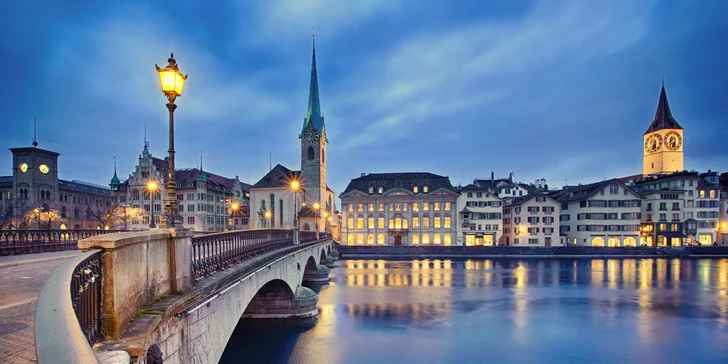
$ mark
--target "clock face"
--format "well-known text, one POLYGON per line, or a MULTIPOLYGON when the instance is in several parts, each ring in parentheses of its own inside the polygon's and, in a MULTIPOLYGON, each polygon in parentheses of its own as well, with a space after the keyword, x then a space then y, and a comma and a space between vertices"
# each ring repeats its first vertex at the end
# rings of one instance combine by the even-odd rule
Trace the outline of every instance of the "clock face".
POLYGON ((652 134, 645 142, 645 151, 649 153, 653 153, 658 151, 662 145, 662 137, 658 134, 652 134))
POLYGON ((666 149, 671 150, 677 150, 681 147, 682 143, 682 139, 679 133, 678 133, 674 131, 669 131, 671 132, 666 133, 664 138, 664 142, 666 149))
POLYGON ((40 172, 44 174, 47 174, 49 171, 49 167, 47 165, 43 164, 42 163, 39 167, 40 172))
POLYGON ((307 129, 303 136, 303 140, 307 143, 314 143, 316 142, 318 137, 318 133, 316 131, 312 129, 307 129))
POLYGON ((19 165, 20 172, 21 171, 23 173, 27 172, 28 168, 28 164, 24 162, 19 165))

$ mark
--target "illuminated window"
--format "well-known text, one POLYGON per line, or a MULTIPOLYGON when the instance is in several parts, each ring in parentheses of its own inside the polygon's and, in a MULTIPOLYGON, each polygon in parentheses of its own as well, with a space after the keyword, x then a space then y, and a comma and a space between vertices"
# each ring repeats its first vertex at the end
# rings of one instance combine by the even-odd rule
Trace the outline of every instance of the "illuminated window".
POLYGON ((392 218, 390 218, 388 224, 388 228, 390 229, 394 229, 394 219, 392 218))
POLYGON ((401 204, 399 203, 397 203, 396 206, 395 211, 397 211, 398 212, 402 210, 401 208, 401 204))
POLYGON ((378 189, 378 193, 381 194, 383 194, 383 187, 380 186, 378 189))
POLYGON ((706 191, 703 190, 699 191, 699 198, 705 198, 705 192, 706 191))
POLYGON ((449 246, 451 245, 451 235, 449 234, 445 234, 444 237, 444 245, 449 246))
POLYGON ((352 234, 348 234, 347 238, 348 244, 349 245, 354 245, 354 235, 352 234))
POLYGON ((419 243, 419 235, 415 233, 415 234, 412 235, 412 245, 418 245, 419 243))
POLYGON ((434 228, 439 229, 441 227, 441 223, 440 219, 442 218, 438 217, 434 217, 434 228))
POLYGON ((408 219, 406 218, 404 218, 402 222, 402 225, 403 229, 408 229, 408 219))
POLYGON ((451 218, 449 217, 445 217, 444 220, 444 228, 447 229, 451 228, 451 218))
POLYGON ((417 203, 413 203, 412 206, 412 211, 414 212, 418 212, 419 210, 419 204, 417 203))
POLYGON ((611 247, 618 247, 620 246, 620 242, 619 238, 614 237, 610 237, 608 240, 608 246, 611 247))
POLYGON ((414 193, 418 193, 418 186, 414 186, 413 189, 413 191, 414 193))
POLYGON ((363 245, 364 243, 364 238, 362 234, 358 234, 357 237, 357 244, 359 245, 363 245))
POLYGON ((434 243, 436 245, 440 245, 441 241, 440 238, 440 234, 434 234, 433 244, 434 243))
POLYGON ((403 206, 403 211, 408 211, 408 203, 404 203, 403 206))
POLYGON ((357 212, 363 212, 363 206, 362 204, 358 204, 357 207, 357 212))
POLYGON ((367 238, 367 244, 372 245, 374 244, 375 240, 375 238, 374 234, 369 234, 367 238))
POLYGON ((466 235, 466 246, 473 246, 475 243, 475 236, 473 235, 466 235))
POLYGON ((373 217, 369 217, 368 220, 368 229, 374 229, 374 219, 373 217))
POLYGON ((374 192, 374 187, 370 186, 368 189, 369 194, 373 194, 374 192))
POLYGON ((353 204, 348 204, 348 212, 353 212, 353 204))
POLYGON ((402 228, 402 223, 401 218, 396 218, 395 221, 395 228, 399 230, 400 229, 402 228))
POLYGON ((424 186, 423 187, 423 193, 428 193, 428 186, 426 185, 424 186))
POLYGON ((635 247, 636 245, 636 239, 632 237, 626 237, 624 241, 624 246, 628 246, 635 247))
POLYGON ((357 229, 363 229, 364 225, 364 219, 362 217, 358 217, 357 220, 357 229))
POLYGON ((379 217, 378 220, 378 228, 380 229, 384 229, 385 227, 384 219, 383 217, 379 217))
POLYGON ((381 202, 378 206, 378 211, 383 212, 384 210, 384 204, 382 203, 381 202))
POLYGON ((429 217, 423 217, 422 223, 422 227, 425 228, 429 228, 429 224, 430 220, 429 217))
POLYGON ((715 190, 711 190, 709 196, 711 198, 715 198, 715 190))
POLYGON ((415 228, 419 228, 419 218, 417 217, 413 217, 412 220, 412 227, 415 228))
POLYGON ((434 205, 434 211, 440 211, 440 204, 439 202, 435 202, 434 205))
POLYGON ((347 220, 347 227, 351 229, 355 228, 354 227, 354 219, 353 217, 349 217, 347 220))
POLYGON ((380 245, 384 245, 385 243, 385 239, 384 234, 379 233, 377 239, 377 243, 380 245))
POLYGON ((371 202, 368 206, 368 210, 369 212, 373 212, 374 210, 374 204, 372 203, 371 202))
POLYGON ((603 247, 605 244, 604 238, 600 237, 594 237, 592 240, 591 244, 592 246, 603 247))
POLYGON ((450 211, 451 209, 451 203, 449 202, 445 202, 445 211, 450 211))
POLYGON ((424 245, 428 245, 429 243, 429 234, 423 234, 422 239, 422 244, 424 245))
POLYGON ((429 203, 423 203, 423 211, 429 211, 429 203))
POLYGON ((389 211, 393 211, 394 209, 394 203, 389 203, 388 209, 389 211))
MULTIPOLYGON (((701 244, 701 245, 705 246, 707 245, 708 246, 712 245, 712 234, 700 234, 699 236, 699 240, 701 244)), ((703 192, 705 191, 700 191, 703 192)))

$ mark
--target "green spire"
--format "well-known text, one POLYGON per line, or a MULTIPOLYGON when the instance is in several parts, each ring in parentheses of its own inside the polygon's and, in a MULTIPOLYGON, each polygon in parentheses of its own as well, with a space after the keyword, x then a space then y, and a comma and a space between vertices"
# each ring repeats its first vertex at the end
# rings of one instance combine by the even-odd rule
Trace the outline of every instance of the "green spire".
POLYGON ((116 156, 114 156, 114 175, 111 180, 110 185, 120 185, 120 181, 117 175, 116 160, 116 156))
POLYGON ((324 128, 324 119, 321 112, 319 92, 316 61, 315 44, 315 34, 313 40, 313 45, 312 60, 311 73, 309 95, 308 107, 305 119, 303 124, 302 133, 305 130, 309 123, 313 123, 313 125, 320 134, 324 128))
POLYGON ((197 181, 200 182, 208 182, 207 179, 207 178, 203 171, 202 162, 202 155, 201 153, 200 164, 200 169, 199 173, 197 177, 197 181))

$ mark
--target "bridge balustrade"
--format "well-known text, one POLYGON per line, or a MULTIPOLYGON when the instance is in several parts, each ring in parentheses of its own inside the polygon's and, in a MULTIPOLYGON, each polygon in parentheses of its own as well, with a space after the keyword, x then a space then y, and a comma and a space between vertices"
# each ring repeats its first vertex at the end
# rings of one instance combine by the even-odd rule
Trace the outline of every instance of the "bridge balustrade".
POLYGON ((196 236, 192 238, 192 265, 193 271, 198 278, 222 269, 230 265, 241 262, 262 254, 294 245, 292 230, 278 229, 257 229, 250 230, 227 232, 196 236))
POLYGON ((52 229, 48 230, 0 230, 0 256, 68 250, 77 249, 77 242, 82 239, 103 234, 121 232, 118 230, 95 230, 91 229, 85 230, 71 230, 52 229))

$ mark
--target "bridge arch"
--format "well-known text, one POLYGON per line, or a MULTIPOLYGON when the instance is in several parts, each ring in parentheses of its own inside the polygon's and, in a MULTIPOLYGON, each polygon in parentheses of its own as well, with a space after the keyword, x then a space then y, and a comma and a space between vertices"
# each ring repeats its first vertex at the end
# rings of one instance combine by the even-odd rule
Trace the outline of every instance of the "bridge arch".
POLYGON ((326 261, 326 252, 324 248, 320 249, 320 254, 319 263, 322 264, 326 261))
POLYGON ((263 311, 268 307, 276 305, 277 302, 284 301, 289 301, 293 299, 295 295, 292 289, 284 280, 279 279, 275 279, 268 282, 261 287, 253 297, 243 313, 243 317, 254 315, 263 311))

